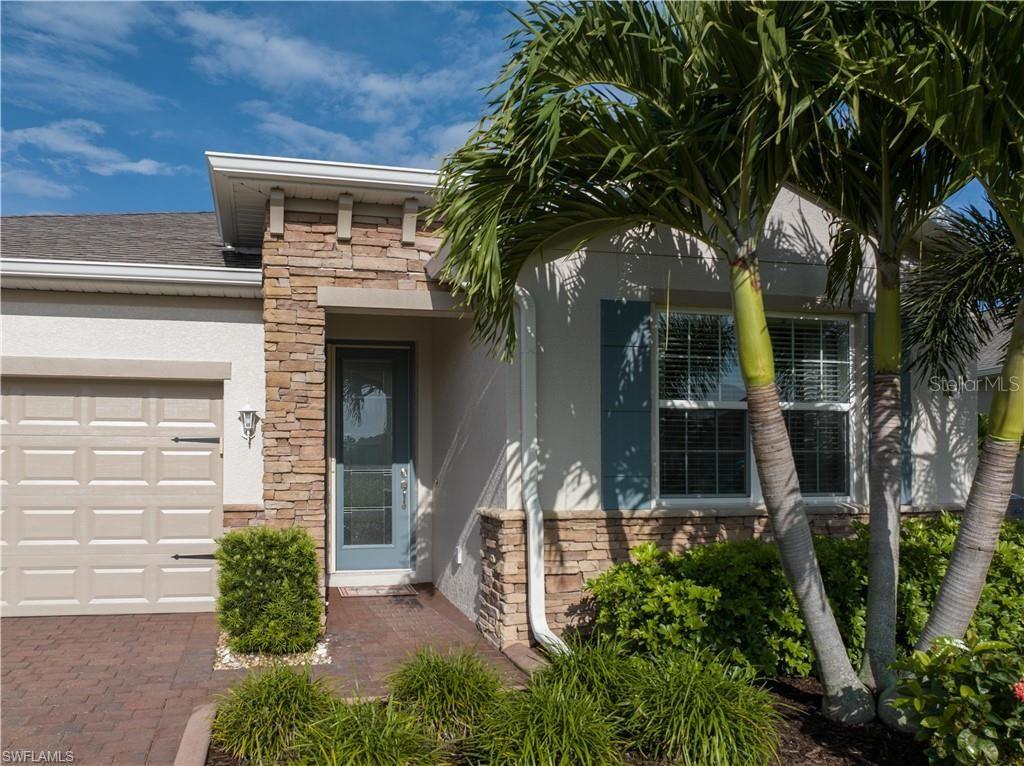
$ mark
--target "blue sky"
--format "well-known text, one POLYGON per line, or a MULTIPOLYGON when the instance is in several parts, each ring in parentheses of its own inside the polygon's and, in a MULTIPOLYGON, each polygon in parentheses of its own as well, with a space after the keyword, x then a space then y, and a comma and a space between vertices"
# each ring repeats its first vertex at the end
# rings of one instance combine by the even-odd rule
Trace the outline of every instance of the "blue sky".
MULTIPOLYGON (((504 60, 505 36, 516 26, 506 3, 432 2, 380 3, 44 3, 5 2, 2 6, 2 213, 7 214, 190 210, 209 210, 212 204, 202 151, 213 150, 434 168, 446 152, 461 143, 480 116, 485 100, 481 90, 493 80, 504 60)), ((975 185, 958 194, 956 204, 980 203, 982 194, 975 185)))
POLYGON ((491 82, 504 60, 505 37, 515 25, 504 3, 353 3, 65 4, 5 2, 2 7, 3 214, 212 209, 203 150, 292 156, 418 167, 436 167, 445 152, 460 145, 480 115, 485 100, 480 90, 491 82))

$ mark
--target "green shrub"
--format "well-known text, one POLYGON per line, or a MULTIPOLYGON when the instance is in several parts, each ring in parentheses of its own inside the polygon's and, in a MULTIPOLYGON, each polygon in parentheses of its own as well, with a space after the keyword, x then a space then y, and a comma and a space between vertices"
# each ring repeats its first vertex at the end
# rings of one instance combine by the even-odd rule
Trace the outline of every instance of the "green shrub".
MULTIPOLYGON (((774 545, 752 540, 699 546, 682 554, 661 553, 651 543, 633 549, 633 561, 615 566, 587 584, 595 603, 595 623, 598 630, 624 641, 631 650, 654 654, 672 649, 708 649, 734 663, 748 665, 765 675, 787 674, 806 675, 812 669, 813 655, 794 597, 788 587, 774 545)), ((902 530, 897 640, 903 653, 909 652, 925 623, 947 565, 960 521, 945 513, 932 519, 907 521, 902 530)), ((989 576, 972 626, 982 638, 1024 644, 1024 522, 1005 521, 989 576)), ((867 580, 867 527, 859 526, 854 539, 816 538, 815 544, 832 607, 854 664, 859 664, 864 635, 867 580)))
POLYGON ((910 720, 919 726, 917 738, 928 742, 929 761, 939 764, 1024 764, 1024 656, 1005 642, 954 641, 940 638, 928 653, 916 651, 908 658, 896 663, 895 668, 904 673, 894 705, 905 712, 910 720))
POLYGON ((644 671, 648 661, 629 652, 621 640, 598 634, 585 641, 577 635, 566 636, 566 641, 571 649, 570 653, 549 653, 547 665, 532 677, 533 682, 560 685, 569 695, 590 697, 596 702, 602 714, 612 723, 620 737, 624 735, 624 723, 634 682, 644 671))
POLYGON ((298 670, 285 666, 275 666, 260 673, 250 675, 220 699, 212 730, 212 740, 230 754, 255 766, 269 766, 290 760, 292 745, 300 731, 331 713, 336 699, 320 679, 313 680, 307 669, 298 670))
POLYGON ((308 651, 314 647, 320 634, 323 599, 318 582, 319 569, 314 541, 302 528, 277 529, 255 527, 228 533, 220 539, 216 555, 219 566, 218 618, 232 649, 241 652, 262 652, 280 654, 308 651))
POLYGON ((347 703, 338 702, 332 714, 305 728, 296 742, 295 750, 298 754, 298 763, 304 766, 431 766, 442 763, 442 755, 435 740, 418 723, 413 716, 396 706, 377 701, 367 700, 347 703))
POLYGON ((444 655, 431 648, 423 648, 389 677, 390 697, 393 702, 409 712, 440 739, 447 741, 462 740, 482 714, 495 705, 502 692, 502 684, 496 672, 479 657, 472 648, 444 655))
POLYGON ((754 540, 697 547, 681 555, 661 552, 651 543, 634 548, 631 562, 617 565, 587 584, 596 604, 596 625, 600 632, 607 632, 641 653, 656 654, 675 649, 708 649, 740 664, 749 664, 770 675, 778 668, 781 672, 808 674, 812 659, 794 599, 783 576, 774 547, 754 540))
POLYGON ((535 678, 525 692, 512 691, 505 694, 501 703, 479 721, 466 743, 466 754, 470 763, 486 766, 599 766, 622 763, 619 745, 615 740, 613 725, 603 714, 598 702, 588 696, 578 694, 564 685, 535 678))
POLYGON ((712 657, 701 654, 670 653, 651 661, 633 683, 626 728, 636 749, 644 755, 674 763, 707 766, 764 766, 777 761, 779 742, 778 725, 783 717, 772 704, 773 698, 768 692, 751 684, 753 671, 726 667, 712 657))

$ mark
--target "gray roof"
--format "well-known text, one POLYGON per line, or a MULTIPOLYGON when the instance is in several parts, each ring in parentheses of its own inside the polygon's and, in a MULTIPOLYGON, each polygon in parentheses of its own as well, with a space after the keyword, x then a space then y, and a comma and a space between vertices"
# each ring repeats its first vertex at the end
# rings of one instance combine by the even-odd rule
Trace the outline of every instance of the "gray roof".
POLYGON ((258 254, 245 254, 224 250, 214 211, 188 213, 153 213, 17 216, 5 216, 0 219, 0 254, 6 258, 16 258, 223 267, 253 269, 261 266, 258 254))

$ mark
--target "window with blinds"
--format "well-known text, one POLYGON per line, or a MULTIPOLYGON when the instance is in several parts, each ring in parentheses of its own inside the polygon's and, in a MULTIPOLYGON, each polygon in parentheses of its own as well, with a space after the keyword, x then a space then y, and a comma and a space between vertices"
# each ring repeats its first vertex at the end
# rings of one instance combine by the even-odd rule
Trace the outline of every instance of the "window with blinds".
MULTIPOLYGON (((739 369, 733 320, 729 315, 663 312, 659 315, 657 344, 659 407, 659 484, 661 497, 747 497, 750 493, 752 462, 749 456, 749 437, 744 388, 739 369)), ((844 320, 770 318, 768 322, 775 356, 776 372, 802 491, 808 495, 847 495, 849 491, 849 417, 851 393, 850 324, 844 320)))

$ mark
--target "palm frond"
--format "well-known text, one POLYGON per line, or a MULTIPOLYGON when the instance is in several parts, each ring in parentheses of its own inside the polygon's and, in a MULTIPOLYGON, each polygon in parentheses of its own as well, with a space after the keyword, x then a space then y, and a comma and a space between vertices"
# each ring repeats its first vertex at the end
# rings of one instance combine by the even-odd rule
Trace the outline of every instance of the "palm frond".
POLYGON ((854 87, 902 109, 908 122, 919 123, 970 166, 972 174, 982 182, 992 203, 998 210, 1024 253, 1024 80, 1024 5, 1017 3, 983 2, 959 3, 887 1, 862 4, 853 24, 839 30, 841 41, 836 47, 854 87))
POLYGON ((517 276, 531 258, 556 245, 579 247, 598 233, 649 224, 672 227, 710 244, 724 257, 758 237, 781 184, 793 170, 793 147, 807 141, 819 80, 799 79, 786 71, 787 53, 807 39, 824 10, 814 2, 764 6, 748 4, 543 3, 530 6, 511 39, 508 64, 494 85, 489 110, 476 133, 444 162, 433 216, 443 220, 448 255, 444 275, 473 310, 477 338, 510 353, 515 341, 513 299, 517 276))
POLYGON ((1006 221, 996 212, 984 212, 972 207, 966 211, 951 213, 942 232, 919 267, 909 275, 903 297, 904 314, 909 319, 905 337, 911 350, 911 365, 927 374, 951 378, 967 374, 981 347, 991 339, 995 331, 1012 323, 1024 290, 1024 265, 1006 221))

